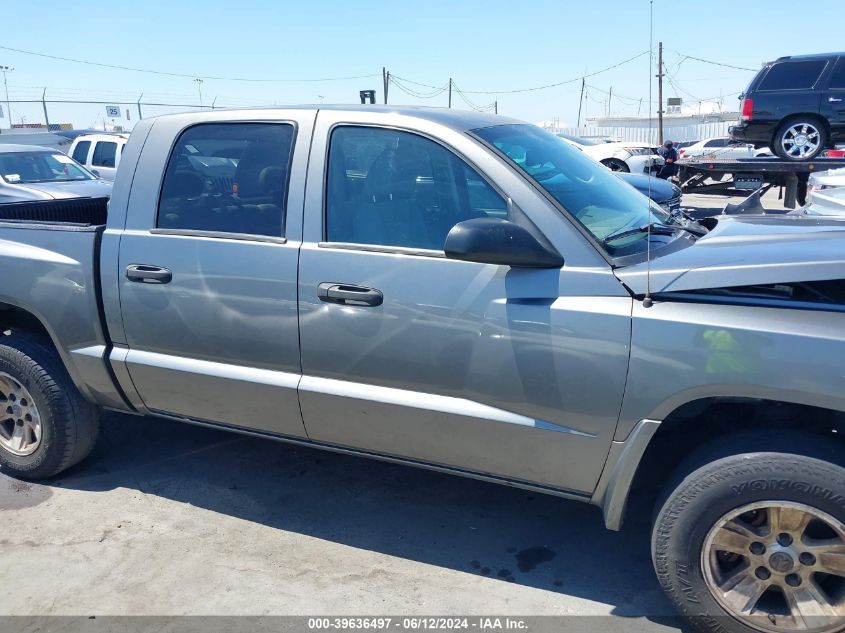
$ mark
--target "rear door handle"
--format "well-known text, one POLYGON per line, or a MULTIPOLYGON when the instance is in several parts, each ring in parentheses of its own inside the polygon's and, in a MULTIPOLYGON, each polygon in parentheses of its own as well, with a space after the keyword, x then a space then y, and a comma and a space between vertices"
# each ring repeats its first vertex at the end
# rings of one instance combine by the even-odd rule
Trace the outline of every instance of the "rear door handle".
POLYGON ((128 280, 135 282, 161 284, 169 283, 172 279, 172 273, 169 269, 157 266, 140 264, 133 264, 126 267, 126 276, 128 280))
POLYGON ((382 292, 376 289, 361 286, 330 282, 319 283, 318 290, 318 297, 321 301, 345 305, 374 306, 380 306, 383 302, 383 296, 382 292))
POLYGON ((830 103, 841 102, 842 102, 842 98, 839 98, 831 96, 828 100, 830 103))

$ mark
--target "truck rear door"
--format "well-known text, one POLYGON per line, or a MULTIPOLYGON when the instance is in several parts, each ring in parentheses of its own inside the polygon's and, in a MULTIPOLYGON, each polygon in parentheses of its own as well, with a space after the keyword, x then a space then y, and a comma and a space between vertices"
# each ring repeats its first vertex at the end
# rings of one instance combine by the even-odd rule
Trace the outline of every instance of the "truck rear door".
POLYGON ((125 365, 142 402, 148 410, 293 436, 305 436, 296 391, 301 371, 297 316, 297 261, 301 237, 305 171, 314 113, 309 111, 286 112, 280 121, 258 113, 252 119, 236 113, 195 114, 158 120, 153 126, 138 163, 129 200, 126 229, 121 238, 118 269, 121 311, 126 344, 125 365))

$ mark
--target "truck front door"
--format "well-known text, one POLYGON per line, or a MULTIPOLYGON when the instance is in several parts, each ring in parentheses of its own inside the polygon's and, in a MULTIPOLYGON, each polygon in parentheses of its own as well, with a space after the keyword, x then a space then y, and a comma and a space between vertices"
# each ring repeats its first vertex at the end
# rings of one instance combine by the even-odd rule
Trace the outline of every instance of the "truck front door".
POLYGON ((631 302, 606 264, 547 201, 470 136, 422 120, 409 121, 381 113, 320 111, 310 161, 303 244, 300 258, 299 295, 303 377, 299 388, 304 422, 311 439, 489 475, 587 493, 592 490, 602 469, 617 420, 626 372, 631 302), (459 221, 486 216, 508 218, 545 233, 568 261, 562 269, 532 270, 446 259, 443 248, 447 232, 459 221))
POLYGON ((125 365, 144 406, 152 411, 295 436, 304 436, 296 390, 300 375, 296 295, 297 256, 301 237, 301 214, 306 160, 314 113, 305 111, 280 121, 233 119, 230 113, 191 115, 160 120, 154 124, 138 163, 131 192, 126 230, 121 237, 119 256, 120 300, 125 339, 125 365))

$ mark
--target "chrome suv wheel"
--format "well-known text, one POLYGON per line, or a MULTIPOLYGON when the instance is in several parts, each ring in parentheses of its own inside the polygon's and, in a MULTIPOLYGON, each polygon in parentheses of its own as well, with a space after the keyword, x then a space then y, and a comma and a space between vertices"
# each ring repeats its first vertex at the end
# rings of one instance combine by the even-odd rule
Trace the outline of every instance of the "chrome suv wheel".
POLYGON ((809 119, 792 119, 781 125, 775 137, 775 143, 773 148, 776 154, 782 158, 796 161, 813 159, 821 153, 827 142, 826 130, 819 122, 809 119))

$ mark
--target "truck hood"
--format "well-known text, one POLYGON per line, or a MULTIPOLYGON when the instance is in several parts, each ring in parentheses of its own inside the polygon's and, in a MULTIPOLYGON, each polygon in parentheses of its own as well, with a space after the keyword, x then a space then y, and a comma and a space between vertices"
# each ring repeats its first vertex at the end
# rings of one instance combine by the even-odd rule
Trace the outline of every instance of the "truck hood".
MULTIPOLYGON (((753 285, 822 280, 845 279, 845 222, 825 218, 798 216, 753 215, 738 217, 719 216, 717 225, 706 235, 698 239, 691 245, 660 256, 658 250, 650 264, 650 289, 652 293, 685 291, 753 285)), ((615 269, 616 276, 634 293, 640 296, 646 292, 648 264, 644 262, 615 269)))
MULTIPOLYGON (((98 179, 81 181, 34 183, 15 185, 15 193, 20 193, 20 199, 63 199, 81 197, 106 197, 111 195, 113 183, 108 181, 98 179)), ((7 190, 7 194, 12 193, 7 190)))

